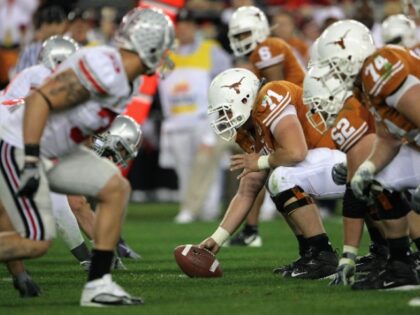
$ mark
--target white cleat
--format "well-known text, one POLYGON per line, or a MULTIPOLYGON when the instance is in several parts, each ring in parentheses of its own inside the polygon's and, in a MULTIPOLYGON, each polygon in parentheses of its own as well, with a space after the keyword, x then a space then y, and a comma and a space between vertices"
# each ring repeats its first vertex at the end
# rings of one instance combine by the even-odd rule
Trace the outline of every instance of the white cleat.
POLYGON ((178 215, 174 218, 174 222, 178 224, 187 224, 196 221, 196 219, 193 214, 189 211, 185 210, 183 210, 178 213, 178 215))
POLYGON ((110 274, 105 274, 102 278, 87 282, 84 287, 81 298, 80 303, 81 306, 94 307, 120 306, 131 305, 137 305, 144 304, 143 300, 138 297, 133 297, 127 293, 124 289, 117 284, 118 283, 113 282, 110 274))
POLYGON ((411 299, 408 304, 409 306, 416 307, 420 307, 420 297, 416 297, 412 299, 411 299))

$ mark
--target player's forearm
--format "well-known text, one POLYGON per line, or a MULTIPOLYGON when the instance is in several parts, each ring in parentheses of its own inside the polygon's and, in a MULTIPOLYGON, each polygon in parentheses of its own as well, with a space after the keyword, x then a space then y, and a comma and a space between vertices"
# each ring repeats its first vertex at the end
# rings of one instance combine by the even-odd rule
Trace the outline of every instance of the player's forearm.
POLYGON ((303 161, 306 157, 307 153, 307 148, 300 148, 296 147, 288 149, 282 148, 277 148, 274 152, 270 154, 268 158, 270 167, 273 168, 281 166, 292 166, 298 163, 303 161))
POLYGON ((401 141, 393 138, 385 138, 378 135, 374 144, 373 150, 372 151, 368 158, 368 160, 372 162, 375 167, 375 172, 377 173, 381 171, 385 166, 389 164, 399 151, 401 145, 401 141))
POLYGON ((25 110, 23 124, 23 136, 24 144, 39 144, 45 126, 49 115, 49 108, 44 99, 39 93, 33 91, 25 100, 25 110))
POLYGON ((236 194, 230 203, 228 208, 222 221, 220 225, 222 227, 231 235, 236 231, 245 218, 252 206, 254 199, 243 195, 236 194))

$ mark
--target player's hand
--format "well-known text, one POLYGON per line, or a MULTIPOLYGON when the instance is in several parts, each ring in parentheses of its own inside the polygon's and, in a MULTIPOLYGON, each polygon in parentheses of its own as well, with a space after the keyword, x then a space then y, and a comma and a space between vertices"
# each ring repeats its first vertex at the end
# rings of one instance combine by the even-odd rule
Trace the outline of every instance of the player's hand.
POLYGON ((414 211, 420 214, 420 184, 415 190, 413 194, 412 195, 411 205, 414 211))
POLYGON ((258 160, 260 156, 258 153, 249 153, 251 154, 245 153, 247 154, 239 154, 231 156, 231 161, 230 170, 232 171, 236 170, 243 169, 242 173, 236 178, 240 179, 246 175, 251 172, 256 172, 260 171, 259 167, 258 166, 258 160))
POLYGON ((351 180, 351 187, 355 195, 358 199, 367 200, 370 193, 370 187, 374 177, 375 171, 375 167, 371 161, 366 161, 361 164, 351 180))
POLYGON ((213 238, 209 237, 200 243, 199 246, 201 248, 205 248, 214 253, 215 254, 220 250, 220 246, 217 244, 213 238))
POLYGON ((354 260, 345 258, 342 258, 338 267, 335 275, 333 280, 330 283, 330 285, 351 285, 354 283, 355 269, 355 264, 354 260))
POLYGON ((37 191, 39 186, 40 180, 39 159, 35 159, 31 156, 30 160, 26 160, 24 166, 23 170, 21 171, 19 188, 18 191, 18 195, 31 198, 37 191))
POLYGON ((347 180, 347 166, 345 162, 341 162, 334 165, 332 169, 332 177, 335 184, 340 185, 345 185, 347 180))

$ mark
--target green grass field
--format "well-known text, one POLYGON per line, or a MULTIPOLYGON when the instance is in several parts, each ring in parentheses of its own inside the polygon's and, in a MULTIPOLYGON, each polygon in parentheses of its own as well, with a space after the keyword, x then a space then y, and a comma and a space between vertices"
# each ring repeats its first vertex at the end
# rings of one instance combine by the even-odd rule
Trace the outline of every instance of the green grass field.
MULTIPOLYGON (((79 307, 78 303, 86 275, 59 239, 47 256, 27 263, 28 268, 43 290, 43 296, 35 299, 20 299, 12 286, 4 268, 0 274, 0 314, 29 314, 125 314, 198 314, 202 315, 243 314, 303 314, 307 315, 324 314, 367 314, 371 315, 378 314, 420 314, 420 308, 407 307, 407 302, 412 296, 420 295, 420 291, 407 293, 395 292, 354 292, 344 287, 328 287, 328 281, 287 280, 271 274, 273 267, 289 262, 296 257, 296 244, 287 227, 280 219, 260 224, 264 243, 263 248, 225 248, 218 254, 224 273, 223 278, 211 279, 191 279, 182 275, 173 258, 173 249, 180 244, 199 242, 213 231, 218 223, 199 223, 184 225, 174 225, 171 220, 176 213, 176 205, 168 204, 137 204, 130 207, 123 234, 128 243, 144 256, 141 262, 125 261, 129 271, 114 271, 114 278, 132 294, 143 296, 146 305, 135 307, 92 309, 79 307)), ((335 247, 341 249, 341 224, 339 218, 326 220, 326 226, 335 247)), ((363 252, 367 252, 365 243, 363 252)))

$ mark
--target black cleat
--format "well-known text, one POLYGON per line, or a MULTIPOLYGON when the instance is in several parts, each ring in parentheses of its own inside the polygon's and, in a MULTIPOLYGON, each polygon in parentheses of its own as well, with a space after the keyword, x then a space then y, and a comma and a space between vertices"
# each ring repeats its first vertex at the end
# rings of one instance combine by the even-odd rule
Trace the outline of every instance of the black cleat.
POLYGON ((238 246, 257 247, 261 247, 262 245, 262 239, 258 232, 248 232, 243 229, 242 231, 233 237, 228 241, 225 244, 225 246, 238 246))
POLYGON ((118 256, 121 258, 127 258, 135 260, 141 260, 142 258, 142 256, 134 251, 131 247, 126 244, 124 240, 120 239, 120 240, 117 245, 116 251, 118 256))
POLYGON ((274 269, 273 268, 273 273, 284 277, 290 277, 291 272, 292 274, 293 269, 307 261, 308 260, 303 257, 302 256, 300 257, 294 261, 292 263, 281 266, 274 269))
POLYGON ((389 253, 388 247, 372 243, 369 247, 369 252, 367 255, 356 258, 356 274, 364 274, 369 273, 373 271, 383 270, 386 266, 389 253))
POLYGON ((39 287, 34 281, 31 277, 31 276, 26 273, 23 276, 21 273, 21 275, 17 277, 13 277, 13 284, 16 290, 18 290, 22 298, 26 298, 37 297, 41 295, 41 291, 39 287))
POLYGON ((401 290, 412 290, 420 288, 420 284, 417 273, 413 265, 400 261, 387 262, 385 269, 378 271, 373 271, 363 278, 356 281, 352 286, 353 290, 401 290))
POLYGON ((335 252, 323 251, 317 253, 311 249, 305 253, 303 260, 292 269, 291 273, 286 276, 288 277, 302 279, 323 279, 335 275, 338 264, 338 257, 335 252))

